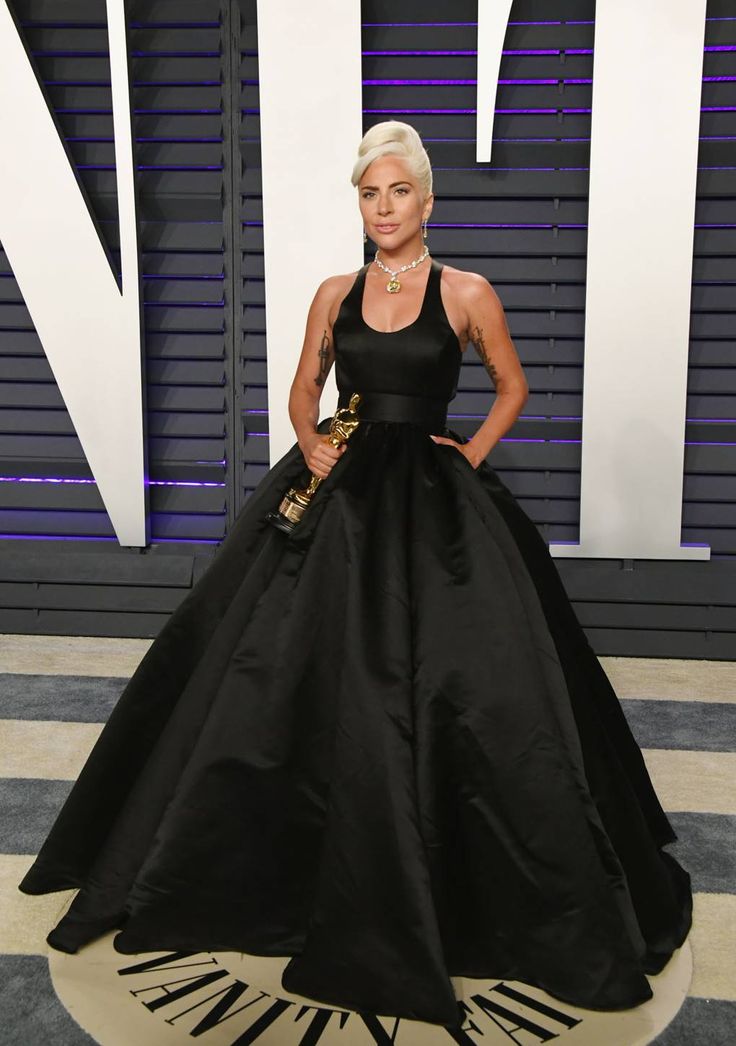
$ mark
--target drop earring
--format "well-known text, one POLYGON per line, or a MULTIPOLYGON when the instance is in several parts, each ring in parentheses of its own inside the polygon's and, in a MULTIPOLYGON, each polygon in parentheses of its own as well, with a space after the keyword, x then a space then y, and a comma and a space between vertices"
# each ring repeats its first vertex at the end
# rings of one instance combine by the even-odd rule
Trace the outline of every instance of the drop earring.
POLYGON ((423 237, 426 242, 427 236, 427 219, 424 220, 423 237))
POLYGON ((363 242, 366 243, 367 243, 368 239, 367 234, 365 228, 363 230, 363 242))

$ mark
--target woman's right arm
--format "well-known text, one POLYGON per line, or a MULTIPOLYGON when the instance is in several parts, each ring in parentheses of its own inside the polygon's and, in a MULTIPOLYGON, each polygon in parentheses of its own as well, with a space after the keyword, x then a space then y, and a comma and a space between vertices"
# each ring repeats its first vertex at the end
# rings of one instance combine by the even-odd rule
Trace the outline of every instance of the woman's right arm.
POLYGON ((289 415, 307 466, 315 474, 324 480, 344 450, 345 443, 338 449, 329 444, 327 435, 318 433, 316 427, 319 421, 319 404, 323 388, 334 361, 331 314, 334 306, 345 289, 345 276, 332 276, 323 281, 318 288, 308 312, 304 342, 290 392, 288 404, 289 415))

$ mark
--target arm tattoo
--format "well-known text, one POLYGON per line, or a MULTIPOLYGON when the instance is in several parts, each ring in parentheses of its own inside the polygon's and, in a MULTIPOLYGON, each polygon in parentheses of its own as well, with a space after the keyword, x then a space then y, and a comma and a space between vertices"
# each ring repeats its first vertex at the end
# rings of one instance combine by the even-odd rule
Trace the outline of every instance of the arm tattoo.
POLYGON ((318 351, 319 363, 319 371, 317 376, 314 380, 315 384, 320 387, 324 384, 331 365, 330 340, 326 330, 323 333, 321 344, 318 351))
POLYGON ((497 386, 497 372, 489 353, 484 343, 482 330, 477 324, 472 332, 472 339, 478 351, 479 355, 495 386, 497 386))

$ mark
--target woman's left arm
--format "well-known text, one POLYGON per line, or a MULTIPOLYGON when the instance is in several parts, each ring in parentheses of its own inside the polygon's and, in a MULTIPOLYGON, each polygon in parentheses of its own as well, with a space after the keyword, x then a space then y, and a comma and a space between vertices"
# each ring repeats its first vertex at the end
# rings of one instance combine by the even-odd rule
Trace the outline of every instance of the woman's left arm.
POLYGON ((488 416, 468 442, 460 445, 443 437, 433 437, 436 441, 453 443, 468 459, 476 469, 517 419, 529 393, 529 387, 518 356, 510 336, 503 307, 492 285, 481 274, 467 273, 469 277, 465 299, 468 322, 467 332, 493 383, 497 393, 488 416))

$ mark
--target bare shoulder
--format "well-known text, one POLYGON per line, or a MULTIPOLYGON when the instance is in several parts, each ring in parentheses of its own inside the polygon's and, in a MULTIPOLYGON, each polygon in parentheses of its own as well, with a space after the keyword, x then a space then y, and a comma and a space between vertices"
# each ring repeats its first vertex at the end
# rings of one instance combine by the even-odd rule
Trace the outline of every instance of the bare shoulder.
POLYGON ((463 270, 443 263, 441 290, 446 313, 451 324, 455 330, 463 352, 473 338, 472 331, 477 322, 479 312, 501 308, 499 299, 488 280, 477 272, 463 270))
POLYGON ((450 293, 457 302, 466 305, 471 302, 490 297, 497 298, 496 293, 489 281, 482 274, 472 271, 462 270, 444 263, 443 268, 443 282, 447 287, 450 293))
POLYGON ((352 286, 358 274, 359 270, 347 273, 338 274, 327 277, 319 284, 314 299, 314 305, 319 307, 327 314, 330 325, 335 321, 340 305, 352 286))

